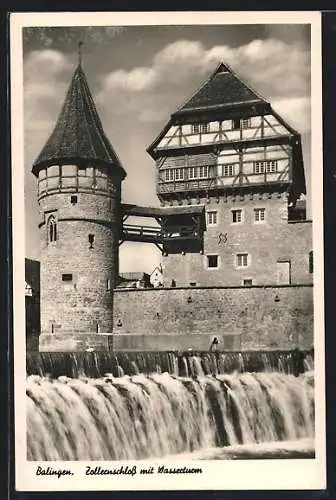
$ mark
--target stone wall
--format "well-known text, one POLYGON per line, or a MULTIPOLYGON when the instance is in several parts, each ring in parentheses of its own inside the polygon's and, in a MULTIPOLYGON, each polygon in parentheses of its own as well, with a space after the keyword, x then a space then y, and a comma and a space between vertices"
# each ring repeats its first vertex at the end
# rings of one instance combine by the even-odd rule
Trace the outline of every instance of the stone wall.
MULTIPOLYGON (((204 203, 206 212, 217 211, 217 224, 209 225, 207 219, 207 229, 204 234, 204 255, 190 252, 169 254, 162 257, 162 262, 165 286, 171 286, 173 279, 177 286, 190 286, 190 283, 195 283, 199 286, 241 286, 245 279, 252 280, 253 285, 268 285, 277 284, 277 261, 288 261, 290 265, 290 284, 312 284, 313 276, 309 268, 309 252, 313 250, 312 243, 312 225, 310 221, 288 222, 287 198, 286 193, 273 193, 269 195, 264 193, 251 195, 221 197, 217 202, 213 197, 209 200, 201 199, 200 203, 204 203), (241 268, 237 267, 236 257, 237 253, 248 253, 248 266, 241 268), (254 210, 258 208, 265 208, 265 221, 260 223, 254 223, 254 210), (207 255, 218 255, 218 268, 207 268, 207 255), (242 223, 232 223, 232 210, 242 210, 242 223)), ((196 199, 191 199, 192 204, 196 203, 196 199)))
POLYGON ((43 197, 40 201, 41 221, 40 229, 41 239, 41 333, 49 333, 53 331, 112 332, 112 299, 112 290, 118 271, 118 222, 117 217, 119 200, 117 195, 106 196, 102 194, 84 193, 74 193, 77 197, 76 203, 71 202, 72 193, 61 192, 43 197), (57 242, 48 242, 47 219, 52 214, 57 222, 57 242), (63 282, 62 275, 72 275, 72 280, 63 282), (91 249, 88 236, 94 234, 94 241, 91 249))
POLYGON ((205 334, 208 338, 216 336, 239 336, 241 349, 261 348, 268 347, 272 348, 311 347, 313 343, 313 288, 310 284, 300 286, 238 287, 217 287, 128 290, 116 290, 114 294, 114 334, 138 334, 143 336, 155 334, 164 335, 174 334, 182 336, 197 334, 205 334))

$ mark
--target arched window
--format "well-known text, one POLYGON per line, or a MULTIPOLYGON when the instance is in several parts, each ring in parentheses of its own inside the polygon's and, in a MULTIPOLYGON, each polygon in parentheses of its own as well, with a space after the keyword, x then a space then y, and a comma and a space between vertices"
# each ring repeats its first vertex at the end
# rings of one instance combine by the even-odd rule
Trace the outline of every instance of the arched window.
POLYGON ((53 242, 57 240, 57 224, 54 216, 50 216, 48 220, 48 238, 50 242, 53 242))

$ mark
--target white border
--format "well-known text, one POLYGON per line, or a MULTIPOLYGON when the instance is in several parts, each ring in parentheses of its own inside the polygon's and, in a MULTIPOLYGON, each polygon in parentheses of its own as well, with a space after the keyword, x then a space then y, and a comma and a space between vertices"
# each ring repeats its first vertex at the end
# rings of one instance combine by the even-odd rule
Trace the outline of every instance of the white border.
MULTIPOLYGON (((13 257, 14 357, 15 451, 15 489, 22 491, 93 490, 160 490, 209 489, 213 490, 278 489, 324 489, 326 485, 325 413, 324 333, 323 220, 322 136, 321 15, 317 12, 166 12, 88 13, 69 12, 65 13, 15 13, 10 15, 11 69, 12 177, 13 217, 13 257), (315 364, 316 424, 316 458, 311 460, 290 460, 206 461, 178 462, 179 466, 203 467, 203 475, 152 475, 149 481, 147 476, 85 476, 85 462, 57 462, 48 464, 56 468, 71 468, 75 475, 64 478, 36 476, 37 462, 26 462, 25 379, 25 335, 24 260, 25 256, 24 217, 24 181, 22 42, 22 27, 35 26, 124 25, 122 26, 181 24, 185 25, 246 24, 264 24, 311 24, 312 42, 312 143, 312 196, 315 286, 314 291, 315 364)), ((123 462, 99 462, 104 467, 115 466, 123 462)), ((150 464, 166 464, 167 460, 156 460, 150 464)), ((141 462, 131 461, 132 465, 140 466, 141 462)), ((44 467, 49 463, 41 462, 44 467)))

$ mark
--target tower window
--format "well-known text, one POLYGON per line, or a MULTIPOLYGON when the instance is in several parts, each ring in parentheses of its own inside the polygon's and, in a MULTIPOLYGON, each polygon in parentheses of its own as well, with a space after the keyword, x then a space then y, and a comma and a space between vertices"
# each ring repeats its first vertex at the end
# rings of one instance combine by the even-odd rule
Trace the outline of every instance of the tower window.
POLYGON ((218 262, 218 255, 208 255, 207 258, 207 267, 210 268, 217 268, 219 267, 218 262))
POLYGON ((257 222, 264 222, 265 220, 265 208, 258 208, 254 210, 254 221, 257 222))
POLYGON ((192 124, 191 126, 191 130, 192 134, 199 134, 200 132, 200 125, 198 124, 192 124))
POLYGON ((77 202, 78 200, 76 195, 72 195, 71 198, 71 204, 77 204, 77 202))
POLYGON ((201 128, 202 133, 208 133, 210 129, 209 124, 210 123, 202 123, 201 128))
POLYGON ((242 222, 242 210, 240 209, 235 209, 237 210, 232 210, 232 222, 233 224, 237 224, 242 222))
POLYGON ((234 176, 234 165, 230 164, 231 165, 223 165, 222 171, 222 175, 226 177, 230 176, 234 176))
POLYGON ((208 213, 207 211, 208 223, 210 225, 216 225, 217 223, 217 211, 209 211, 208 213))
POLYGON ((90 246, 89 248, 91 249, 95 247, 93 247, 94 239, 95 239, 94 234, 89 234, 88 237, 89 242, 90 246))
POLYGON ((48 233, 49 241, 51 242, 55 242, 57 239, 57 224, 54 216, 50 216, 48 220, 48 233))
POLYGON ((314 266, 313 255, 313 251, 310 251, 309 254, 309 273, 312 274, 313 274, 314 266))
POLYGON ((67 282, 68 282, 72 281, 73 277, 73 275, 71 274, 62 274, 62 281, 67 282))
POLYGON ((107 279, 106 282, 106 290, 109 291, 111 290, 111 279, 107 279))
POLYGON ((247 267, 248 267, 248 254, 246 253, 240 253, 236 254, 236 265, 238 268, 247 267))

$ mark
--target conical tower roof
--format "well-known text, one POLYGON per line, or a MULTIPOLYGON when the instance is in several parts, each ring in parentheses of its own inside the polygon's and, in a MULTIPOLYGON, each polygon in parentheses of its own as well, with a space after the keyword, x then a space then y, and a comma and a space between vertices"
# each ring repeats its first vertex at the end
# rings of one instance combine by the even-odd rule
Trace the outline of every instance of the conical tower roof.
POLYGON ((267 101, 255 92, 234 73, 227 64, 221 63, 212 74, 208 80, 203 84, 185 104, 183 104, 175 114, 181 115, 195 111, 201 111, 231 107, 239 105, 268 104, 267 101))
POLYGON ((37 176, 40 169, 49 165, 73 162, 77 164, 91 162, 95 164, 104 164, 110 169, 110 173, 114 173, 124 179, 126 174, 113 148, 105 134, 84 72, 79 63, 74 73, 62 108, 55 127, 40 154, 33 165, 32 172, 37 176))

